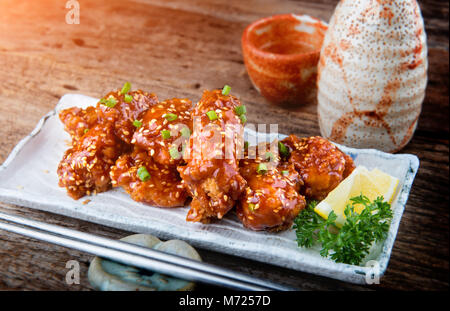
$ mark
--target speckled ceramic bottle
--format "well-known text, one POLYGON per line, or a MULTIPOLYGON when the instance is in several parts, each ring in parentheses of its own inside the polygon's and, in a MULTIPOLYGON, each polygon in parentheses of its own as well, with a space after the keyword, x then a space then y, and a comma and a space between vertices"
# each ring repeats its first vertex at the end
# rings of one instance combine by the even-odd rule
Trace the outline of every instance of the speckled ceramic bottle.
POLYGON ((409 142, 416 128, 424 97, 427 81, 427 54, 426 37, 423 20, 418 3, 414 0, 342 0, 338 5, 331 20, 322 47, 318 70, 318 117, 322 136, 341 144, 359 148, 374 148, 389 152, 397 152, 409 142))

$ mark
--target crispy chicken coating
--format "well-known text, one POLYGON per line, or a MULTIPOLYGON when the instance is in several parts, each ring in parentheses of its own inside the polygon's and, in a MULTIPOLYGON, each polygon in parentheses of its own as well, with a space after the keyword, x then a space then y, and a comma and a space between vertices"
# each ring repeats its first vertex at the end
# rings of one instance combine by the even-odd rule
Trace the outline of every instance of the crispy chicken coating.
POLYGON ((291 135, 282 141, 285 145, 289 147, 290 151, 289 163, 293 164, 303 180, 304 184, 300 192, 310 199, 322 200, 345 178, 352 172, 355 167, 352 158, 342 152, 333 144, 327 140, 319 136, 300 139, 296 135, 291 135))
POLYGON ((155 95, 138 90, 134 92, 129 92, 125 95, 118 91, 109 93, 99 101, 96 107, 90 107, 83 109, 75 107, 60 111, 59 116, 64 125, 65 129, 72 137, 72 147, 66 151, 58 167, 59 185, 66 188, 70 196, 77 199, 87 194, 102 192, 108 190, 111 186, 109 172, 111 167, 122 153, 127 152, 131 149, 130 142, 136 128, 133 122, 141 117, 147 109, 157 103, 157 99, 155 95))
POLYGON ((72 143, 77 143, 86 132, 98 122, 98 118, 97 109, 91 106, 85 109, 74 107, 69 108, 63 110, 59 112, 59 117, 64 126, 65 131, 69 133, 72 139, 72 143))
POLYGON ((57 173, 59 177, 59 186, 66 188, 69 195, 74 199, 78 199, 87 194, 103 192, 111 187, 109 174, 110 168, 126 148, 125 144, 117 138, 114 132, 113 124, 108 123, 106 124, 97 124, 81 137, 78 143, 74 146, 66 151, 58 167, 57 173))
POLYGON ((236 97, 222 94, 220 90, 204 91, 202 97, 191 113, 194 122, 193 131, 184 154, 187 165, 178 167, 181 177, 185 182, 193 199, 187 217, 187 221, 195 221, 208 222, 214 219, 221 219, 235 204, 246 184, 245 179, 240 175, 237 157, 237 152, 242 146, 243 123, 234 109, 242 104, 236 97))
POLYGON ((240 161, 240 169, 241 175, 247 180, 247 186, 238 203, 236 210, 238 216, 245 227, 254 230, 261 230, 278 231, 285 230, 291 227, 293 221, 298 214, 306 205, 305 198, 298 192, 302 183, 300 176, 292 164, 285 162, 280 162, 279 155, 268 152, 270 156, 263 155, 259 154, 249 159, 247 154, 244 159, 240 161))
POLYGON ((243 126, 246 120, 244 107, 237 98, 220 90, 204 91, 203 96, 194 108, 188 99, 170 99, 159 103, 156 95, 139 90, 131 92, 129 83, 121 90, 108 93, 96 106, 83 109, 76 107, 62 110, 59 115, 65 130, 72 136, 72 146, 65 153, 58 167, 59 185, 66 188, 71 198, 78 199, 87 194, 102 192, 114 187, 123 187, 133 200, 161 207, 173 207, 184 206, 190 195, 192 200, 186 220, 207 223, 216 219, 220 219, 235 206, 238 217, 245 227, 254 230, 280 231, 290 228, 294 219, 306 205, 305 198, 321 200, 355 169, 352 159, 327 140, 320 137, 298 138, 293 134, 282 141, 290 151, 281 158, 277 152, 271 153, 269 144, 263 144, 256 148, 246 150, 244 159, 239 160, 243 152, 243 126), (265 151, 256 154, 257 149, 265 151))
POLYGON ((142 120, 138 120, 143 124, 134 134, 132 142, 137 146, 148 151, 149 155, 158 163, 164 165, 177 165, 181 163, 182 159, 182 147, 187 141, 192 131, 192 120, 190 115, 190 111, 192 107, 191 101, 187 99, 179 99, 175 98, 160 102, 156 105, 151 107, 143 116, 142 120))
POLYGON ((137 127, 133 124, 135 120, 140 120, 148 109, 158 103, 158 100, 155 94, 138 90, 136 91, 130 91, 125 95, 118 91, 108 93, 97 105, 99 121, 103 123, 110 123, 114 124, 115 135, 126 143, 130 145, 134 133, 137 127), (126 100, 125 96, 131 100, 126 100))
POLYGON ((115 165, 111 169, 110 176, 114 187, 121 186, 130 194, 133 200, 161 207, 175 207, 184 206, 188 196, 182 180, 181 180, 175 166, 162 165, 154 161, 145 150, 136 147, 131 153, 120 156, 115 165))

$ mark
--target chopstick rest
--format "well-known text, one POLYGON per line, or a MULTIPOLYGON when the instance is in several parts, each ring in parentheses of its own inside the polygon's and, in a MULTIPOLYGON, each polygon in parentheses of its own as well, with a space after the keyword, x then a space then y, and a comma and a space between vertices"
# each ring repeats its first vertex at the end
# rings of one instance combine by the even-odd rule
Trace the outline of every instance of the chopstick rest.
MULTIPOLYGON (((96 257, 90 263, 88 274, 88 279, 90 283, 95 289, 103 291, 187 291, 194 289, 195 283, 154 272, 133 267, 126 265, 107 259, 96 257)), ((195 260, 201 261, 201 257, 198 253, 192 246, 185 242, 180 240, 171 240, 163 242, 156 237, 148 234, 134 234, 119 240, 137 245, 188 258, 195 260)))

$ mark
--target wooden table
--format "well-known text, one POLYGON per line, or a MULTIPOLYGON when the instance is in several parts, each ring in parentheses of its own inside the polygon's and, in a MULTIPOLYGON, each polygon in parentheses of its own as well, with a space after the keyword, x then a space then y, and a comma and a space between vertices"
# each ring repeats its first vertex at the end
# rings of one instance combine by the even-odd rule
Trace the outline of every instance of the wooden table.
MULTIPOLYGON (((251 85, 244 67, 240 45, 240 36, 246 25, 261 17, 280 13, 301 12, 326 20, 331 16, 336 0, 303 1, 175 0, 134 1, 116 0, 102 1, 80 0, 80 25, 65 24, 65 0, 1 0, 0 5, 0 162, 4 161, 15 144, 32 130, 40 118, 55 106, 59 98, 66 93, 79 93, 99 97, 111 89, 121 87, 124 81, 131 81, 134 87, 155 92, 160 98, 175 97, 187 97, 198 100, 202 90, 230 84, 247 106, 249 122, 257 123, 278 123, 280 132, 302 135, 319 135, 315 105, 311 105, 289 112, 269 105, 251 85)), ((359 286, 200 249, 205 261, 263 278, 309 290, 355 289, 359 290, 376 289, 425 290, 449 289, 449 191, 449 104, 448 1, 422 0, 421 4, 428 34, 429 56, 429 82, 419 126, 412 141, 402 152, 415 154, 420 158, 421 164, 400 227, 387 271, 379 286, 359 286)), ((55 290, 91 290, 86 275, 90 255, 1 231, 0 236, 0 289, 55 290), (65 284, 66 262, 73 259, 80 261, 82 277, 80 286, 65 284)), ((95 224, 17 206, 6 206, 0 210, 108 237, 119 238, 130 233, 95 224)))

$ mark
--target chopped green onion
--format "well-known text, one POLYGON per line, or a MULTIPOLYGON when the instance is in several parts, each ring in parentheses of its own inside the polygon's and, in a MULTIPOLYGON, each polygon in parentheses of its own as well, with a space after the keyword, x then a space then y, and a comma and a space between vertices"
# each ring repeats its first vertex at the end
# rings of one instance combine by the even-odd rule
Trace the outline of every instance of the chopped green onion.
POLYGON ((274 157, 274 154, 271 152, 266 152, 265 155, 265 159, 269 161, 273 161, 274 157))
POLYGON ((171 157, 172 158, 176 160, 180 158, 180 154, 177 147, 176 146, 169 148, 169 153, 171 157))
POLYGON ((85 129, 84 130, 84 134, 85 134, 90 130, 87 128, 85 129))
POLYGON ((180 132, 182 133, 180 134, 184 137, 189 138, 191 134, 190 129, 187 127, 183 127, 180 132))
POLYGON ((283 170, 282 173, 283 176, 285 176, 289 175, 289 171, 287 170, 283 170))
POLYGON ((215 111, 214 110, 210 110, 212 111, 209 111, 206 113, 208 117, 210 120, 211 121, 217 120, 218 118, 218 117, 215 111))
POLYGON ((253 212, 255 209, 255 204, 251 203, 248 204, 249 209, 253 212))
POLYGON ((264 174, 268 171, 267 167, 264 163, 260 163, 257 168, 257 173, 260 174, 264 174))
POLYGON ((289 150, 285 144, 281 142, 278 142, 278 147, 280 154, 284 157, 288 157, 289 155, 289 150))
POLYGON ((151 177, 151 176, 148 171, 146 167, 145 166, 141 166, 137 171, 138 176, 140 180, 144 182, 150 179, 151 177))
POLYGON ((124 99, 124 100, 126 103, 130 103, 133 99, 133 97, 131 95, 127 94, 125 94, 124 99))
POLYGON ((134 120, 133 123, 133 124, 136 128, 140 128, 142 126, 142 122, 138 120, 134 120))
POLYGON ((243 125, 244 124, 247 122, 247 118, 245 114, 243 114, 239 116, 240 119, 243 125))
POLYGON ((102 98, 99 102, 110 108, 112 108, 117 104, 117 100, 113 97, 111 97, 107 99, 102 98))
POLYGON ((172 121, 176 120, 178 116, 176 114, 170 113, 166 113, 168 114, 164 114, 163 117, 168 121, 172 121))
POLYGON ((236 107, 235 106, 234 110, 236 113, 236 114, 240 116, 241 115, 245 114, 246 112, 246 107, 245 105, 241 105, 236 107))
POLYGON ((225 85, 223 88, 222 93, 222 95, 229 95, 230 91, 231 91, 231 87, 229 85, 225 85))
POLYGON ((121 92, 119 93, 123 94, 123 95, 128 93, 131 88, 131 84, 128 82, 126 82, 122 88, 121 92))
POLYGON ((165 139, 169 139, 171 136, 171 132, 168 130, 163 130, 162 129, 161 134, 164 140, 165 139))

